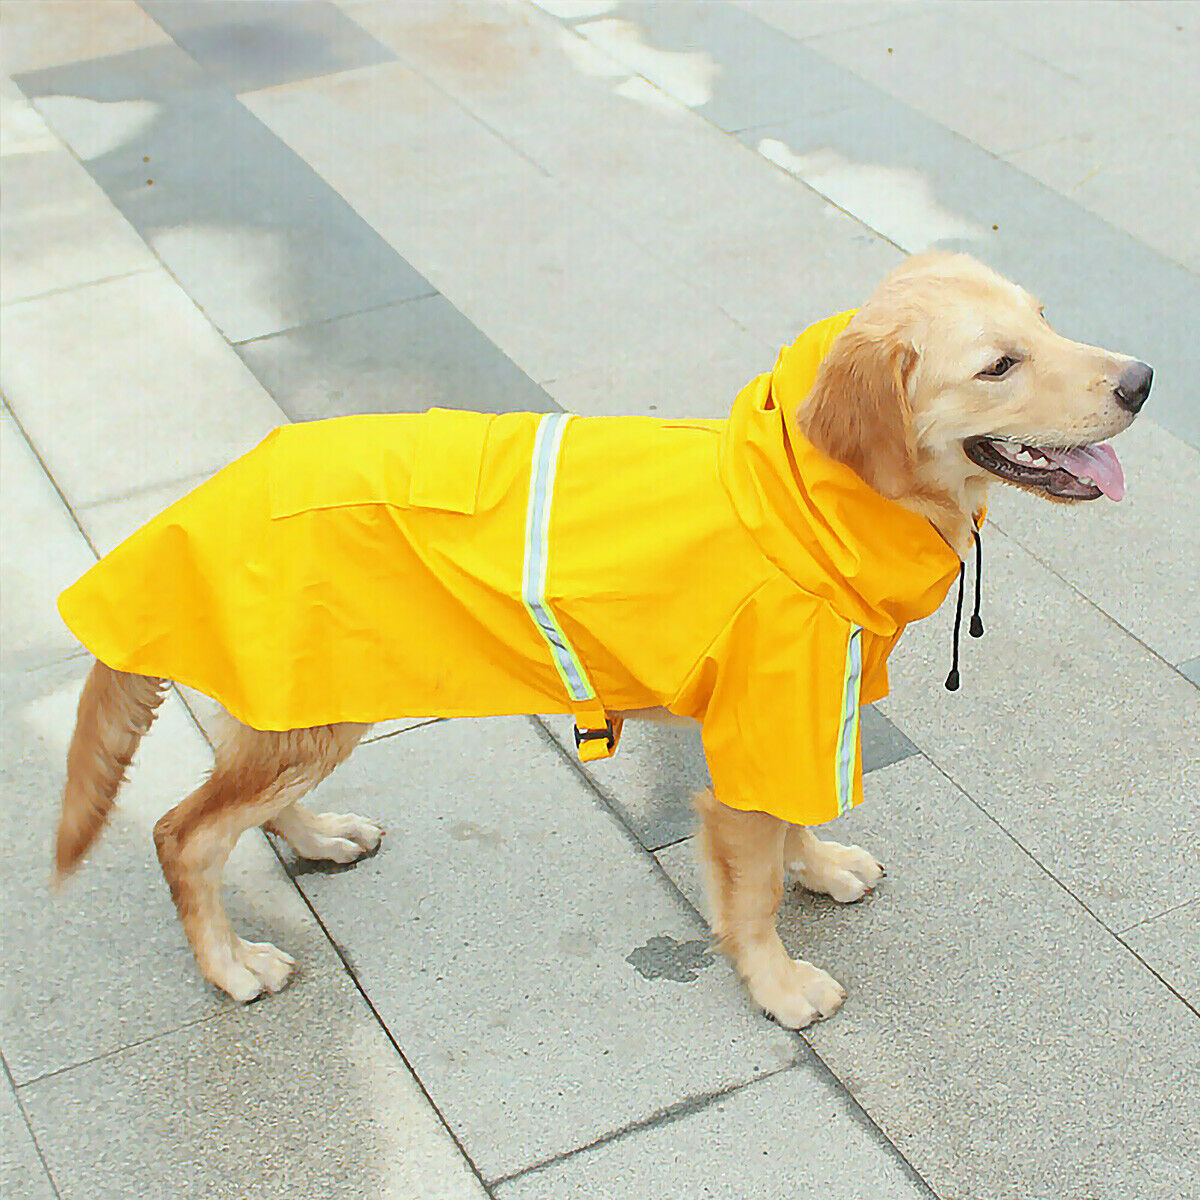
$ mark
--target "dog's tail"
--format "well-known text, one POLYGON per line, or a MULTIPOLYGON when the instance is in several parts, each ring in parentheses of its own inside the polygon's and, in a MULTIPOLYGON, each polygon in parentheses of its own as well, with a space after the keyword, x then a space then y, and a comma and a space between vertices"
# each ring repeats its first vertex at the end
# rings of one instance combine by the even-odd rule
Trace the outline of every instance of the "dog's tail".
POLYGON ((167 681, 116 671, 97 661, 85 682, 79 704, 77 721, 67 758, 67 775, 55 848, 55 877, 59 880, 74 868, 98 836, 109 815, 127 769, 162 700, 167 681))

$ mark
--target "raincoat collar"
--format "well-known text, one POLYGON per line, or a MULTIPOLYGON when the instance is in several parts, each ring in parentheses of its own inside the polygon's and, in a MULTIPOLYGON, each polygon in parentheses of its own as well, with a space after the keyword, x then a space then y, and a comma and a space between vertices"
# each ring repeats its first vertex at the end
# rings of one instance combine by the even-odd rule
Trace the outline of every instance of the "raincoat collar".
POLYGON ((853 317, 853 310, 816 323, 781 353, 773 371, 750 382, 736 398, 723 438, 719 460, 719 473, 737 514, 764 554, 805 592, 824 598, 841 616, 881 636, 892 637, 908 623, 929 615, 940 605, 959 569, 960 559, 930 522, 875 492, 850 468, 825 456, 798 432, 794 418, 833 342, 853 317))

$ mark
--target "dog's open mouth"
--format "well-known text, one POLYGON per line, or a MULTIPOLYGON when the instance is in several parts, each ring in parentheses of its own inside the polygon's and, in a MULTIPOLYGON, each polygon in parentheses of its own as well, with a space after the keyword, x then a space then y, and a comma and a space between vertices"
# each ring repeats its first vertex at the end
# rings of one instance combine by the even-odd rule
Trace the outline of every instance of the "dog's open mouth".
POLYGON ((1052 496, 1070 500, 1092 500, 1104 495, 1119 502, 1125 494, 1125 481, 1121 465, 1110 444, 1103 442, 1067 448, 1038 446, 999 436, 970 438, 964 442, 964 451, 973 462, 1006 482, 1042 490, 1052 496))

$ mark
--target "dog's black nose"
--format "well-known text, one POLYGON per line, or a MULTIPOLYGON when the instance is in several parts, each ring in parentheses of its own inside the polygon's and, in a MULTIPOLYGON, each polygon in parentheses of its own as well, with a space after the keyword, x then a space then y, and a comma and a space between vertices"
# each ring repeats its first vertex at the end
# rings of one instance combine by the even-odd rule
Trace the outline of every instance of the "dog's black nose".
POLYGON ((1115 390, 1115 396, 1120 407, 1135 415, 1141 410, 1149 394, 1153 378, 1153 369, 1143 362, 1138 361, 1131 364, 1122 372, 1115 390))

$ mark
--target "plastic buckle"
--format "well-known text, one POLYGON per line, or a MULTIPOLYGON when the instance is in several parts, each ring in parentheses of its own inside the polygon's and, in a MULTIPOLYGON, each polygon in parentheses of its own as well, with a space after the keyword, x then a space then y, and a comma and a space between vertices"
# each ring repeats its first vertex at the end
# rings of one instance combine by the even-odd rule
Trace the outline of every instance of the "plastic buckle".
MULTIPOLYGON (((595 729, 581 730, 576 723, 574 727, 574 738, 576 747, 582 759, 589 757, 584 748, 585 743, 595 742, 604 739, 608 753, 611 754, 615 748, 616 736, 612 720, 608 718, 603 729, 595 729)), ((593 753, 590 757, 598 757, 593 753)))

